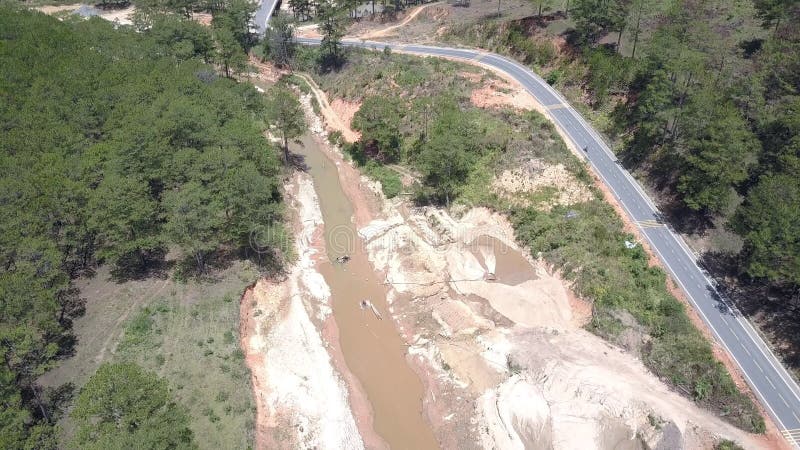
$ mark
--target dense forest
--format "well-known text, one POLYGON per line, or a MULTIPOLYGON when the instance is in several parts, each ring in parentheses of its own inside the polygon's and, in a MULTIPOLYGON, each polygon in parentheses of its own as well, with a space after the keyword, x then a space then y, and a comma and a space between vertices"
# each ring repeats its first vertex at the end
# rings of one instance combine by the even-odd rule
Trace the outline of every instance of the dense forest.
MULTIPOLYGON (((67 19, 63 21, 4 5, 0 9, 0 215, 0 381, 0 448, 54 448, 54 428, 69 388, 41 390, 35 380, 74 348, 70 321, 82 312, 83 303, 71 281, 101 264, 113 265, 115 276, 124 279, 145 275, 163 266, 168 252, 185 276, 201 275, 225 257, 257 255, 263 263, 280 263, 283 241, 279 151, 262 136, 269 114, 261 95, 252 86, 218 75, 230 72, 231 54, 243 62, 245 37, 236 38, 237 22, 226 8, 217 12, 217 24, 210 29, 176 16, 150 13, 148 31, 141 33, 100 20, 67 19)), ((75 413, 82 425, 76 446, 104 448, 100 443, 145 442, 152 448, 192 447, 191 433, 178 426, 169 431, 162 427, 184 416, 171 402, 164 382, 134 366, 103 368, 85 388, 75 413), (115 377, 142 387, 142 392, 103 393, 103 386, 113 386, 115 377), (146 421, 139 420, 141 412, 120 413, 119 406, 133 403, 154 414, 146 421), (169 416, 169 421, 160 424, 150 418, 169 416)))
MULTIPOLYGON (((724 289, 751 313, 764 313, 771 318, 770 332, 800 345, 791 315, 800 297, 800 119, 800 3, 793 0, 675 0, 664 2, 652 0, 538 0, 544 11, 521 20, 490 20, 452 28, 448 37, 453 41, 486 47, 509 54, 530 65, 571 98, 613 142, 613 146, 625 166, 642 179, 655 195, 667 219, 678 231, 699 238, 705 266, 721 279, 731 281, 724 289)), ((793 365, 800 368, 800 350, 785 354, 793 365)))
POLYGON ((612 114, 615 131, 622 139, 621 154, 629 166, 646 169, 647 173, 683 206, 680 212, 706 226, 714 216, 720 218, 745 241, 741 253, 743 271, 750 277, 796 286, 800 281, 800 121, 800 4, 790 0, 723 1, 632 2, 578 0, 572 13, 577 25, 573 39, 583 47, 591 73, 590 89, 595 103, 613 101, 614 95, 622 99, 612 114), (646 25, 649 36, 641 43, 620 55, 620 45, 599 45, 597 39, 605 33, 629 34, 638 40, 646 25), (763 30, 751 26, 757 22, 763 30))

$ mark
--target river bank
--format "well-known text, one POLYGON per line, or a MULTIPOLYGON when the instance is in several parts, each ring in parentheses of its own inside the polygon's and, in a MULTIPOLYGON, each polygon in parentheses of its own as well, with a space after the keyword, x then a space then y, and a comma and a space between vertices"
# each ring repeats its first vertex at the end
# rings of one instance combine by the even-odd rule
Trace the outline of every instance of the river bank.
POLYGON ((322 146, 339 169, 339 178, 354 206, 354 217, 371 263, 385 276, 391 313, 409 347, 410 358, 425 387, 424 412, 444 448, 518 448, 544 445, 566 449, 592 442, 596 448, 636 448, 665 445, 671 448, 711 448, 722 438, 736 441, 748 448, 764 448, 764 441, 733 427, 670 390, 647 370, 635 356, 580 328, 591 314, 591 306, 572 295, 568 285, 539 260, 517 246, 510 223, 502 216, 483 209, 461 210, 455 217, 438 208, 414 208, 402 200, 384 200, 379 185, 361 176, 335 147, 322 146), (512 268, 502 268, 502 261, 513 261, 512 268))

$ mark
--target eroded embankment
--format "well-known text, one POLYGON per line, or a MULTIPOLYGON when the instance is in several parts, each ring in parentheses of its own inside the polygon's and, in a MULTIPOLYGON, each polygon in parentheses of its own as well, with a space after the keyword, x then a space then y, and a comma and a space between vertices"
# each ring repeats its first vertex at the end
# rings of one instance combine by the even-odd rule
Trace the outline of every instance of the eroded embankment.
POLYGON ((361 229, 372 263, 386 274, 391 284, 392 312, 403 328, 420 365, 430 374, 426 381, 436 398, 428 398, 429 416, 441 440, 461 449, 480 441, 482 448, 639 448, 643 446, 671 448, 708 448, 721 437, 735 440, 748 447, 759 448, 762 442, 703 410, 671 390, 647 370, 636 357, 580 328, 588 318, 588 305, 572 296, 566 283, 514 243, 512 230, 504 217, 482 208, 469 210, 458 219, 437 208, 408 208, 400 202, 386 206, 387 216, 361 229))
MULTIPOLYGON (((409 351, 426 387, 425 412, 444 448, 711 448, 722 438, 734 440, 748 448, 762 448, 763 441, 726 423, 673 392, 646 369, 636 357, 580 328, 590 316, 590 305, 574 297, 566 283, 515 243, 513 229, 504 217, 484 209, 463 210, 457 218, 438 208, 412 208, 401 200, 385 201, 357 216, 374 218, 359 229, 372 265, 385 276, 391 313, 411 347, 409 351)), ((340 167, 340 178, 351 187, 346 194, 363 199, 380 198, 380 187, 359 175, 335 149, 326 149, 340 167)), ((568 203, 584 201, 582 195, 566 192, 558 200, 568 203)), ((507 190, 509 182, 501 177, 494 184, 507 190)), ((514 189, 536 189, 514 183, 514 189)))
MULTIPOLYGON (((336 164, 321 151, 319 136, 305 135, 292 150, 305 159, 309 173, 296 173, 285 189, 288 202, 295 212, 296 249, 299 259, 282 282, 260 281, 242 298, 242 341, 250 368, 258 406, 257 444, 259 448, 285 447, 320 448, 381 448, 390 445, 397 448, 437 448, 438 444, 422 413, 423 385, 406 360, 407 348, 390 316, 385 299, 386 289, 370 264, 353 222, 355 214, 340 181, 336 164), (335 263, 335 257, 344 255, 351 257, 346 265, 335 263), (371 307, 361 307, 366 299, 371 307)), ((319 129, 319 119, 310 116, 312 129, 319 129)), ((306 97, 305 104, 310 114, 310 106, 306 97)))
MULTIPOLYGON (((357 234, 354 222, 357 218, 351 201, 341 183, 338 164, 322 150, 327 144, 318 132, 314 138, 305 139, 294 150, 305 159, 319 196, 322 214, 325 224, 325 244, 329 258, 319 261, 318 267, 330 287, 335 321, 338 326, 338 339, 347 368, 354 374, 367 397, 373 413, 375 431, 390 445, 396 448, 437 448, 436 440, 421 413, 422 407, 423 387, 418 377, 411 369, 406 359, 407 349, 394 323, 383 319, 389 315, 385 297, 387 292, 380 275, 375 272, 367 259, 362 240, 357 234), (347 264, 336 263, 336 257, 349 256, 347 264)), ((320 132, 319 120, 312 112, 308 98, 304 96, 303 101, 312 129, 320 132)))
MULTIPOLYGON (((277 351, 292 351, 295 347, 280 347, 302 334, 314 357, 302 360, 303 370, 274 369, 268 344, 251 344, 255 366, 267 369, 253 375, 258 394, 260 426, 268 429, 273 443, 288 431, 296 442, 323 447, 360 445, 359 432, 370 449, 392 443, 409 444, 408 430, 418 430, 430 424, 439 444, 446 448, 711 448, 722 438, 734 440, 748 448, 760 448, 764 442, 729 425, 675 393, 651 374, 634 356, 581 329, 590 315, 590 305, 572 296, 568 284, 515 243, 513 229, 504 217, 485 209, 462 210, 457 217, 437 208, 414 208, 400 200, 383 200, 379 186, 363 177, 325 139, 325 130, 303 97, 315 138, 304 137, 299 153, 305 152, 317 190, 340 200, 322 202, 322 211, 298 222, 316 227, 317 232, 300 232, 312 244, 297 248, 302 260, 281 286, 268 287, 261 296, 267 304, 290 300, 288 309, 272 316, 295 321, 303 315, 294 305, 302 305, 312 326, 294 325, 304 333, 279 334, 284 328, 263 319, 257 337, 272 334, 277 351), (422 415, 405 416, 392 411, 393 405, 422 407, 422 415), (407 370, 406 360, 423 381, 418 389, 407 374, 392 379, 397 371, 407 370), (333 404, 331 416, 303 402, 320 394, 325 409, 333 404), (323 257, 319 217, 325 217, 327 257, 323 257), (309 270, 324 277, 323 284, 305 283, 309 270), (331 263, 332 258, 345 254, 353 258, 345 266, 331 263), (383 319, 358 303, 369 299, 383 319), (315 392, 307 397, 284 394, 297 389, 315 392), (300 377, 294 384, 269 379, 273 377, 300 377), (332 302, 337 315, 320 317, 332 302), (325 422, 336 423, 337 433, 327 431, 325 422), (302 263, 310 247, 314 263, 302 263), (401 424, 384 422, 386 417, 400 418, 401 424), (325 392, 312 391, 309 384, 319 384, 325 392), (317 294, 302 291, 317 284, 317 294), (316 351, 327 346, 329 355, 316 351), (308 152, 312 147, 325 153, 308 152)), ((291 367, 295 360, 275 354, 276 361, 291 367)), ((579 194, 563 197, 566 203, 583 201, 579 194)), ((495 185, 508 190, 509 182, 501 176, 495 185)), ((245 317, 257 323, 256 311, 245 317)), ((515 190, 529 188, 512 183, 515 190)))
POLYGON ((257 407, 256 448, 364 448, 348 398, 347 388, 327 351, 328 344, 320 332, 330 321, 330 289, 315 268, 315 261, 324 254, 319 244, 323 223, 312 182, 309 175, 297 172, 285 187, 287 201, 295 211, 296 251, 299 259, 282 282, 261 280, 245 291, 240 303, 241 343, 251 373, 257 407))

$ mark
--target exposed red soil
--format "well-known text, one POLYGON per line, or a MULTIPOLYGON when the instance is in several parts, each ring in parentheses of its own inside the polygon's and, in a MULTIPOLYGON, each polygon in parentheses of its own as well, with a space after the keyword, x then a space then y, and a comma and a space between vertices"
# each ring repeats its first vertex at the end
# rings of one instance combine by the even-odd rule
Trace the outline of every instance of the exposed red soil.
POLYGON ((255 442, 255 449, 276 448, 277 442, 272 442, 268 424, 268 415, 263 400, 268 391, 265 385, 259 377, 257 367, 264 367, 264 352, 248 351, 250 335, 255 334, 257 325, 254 319, 253 294, 254 283, 243 292, 240 301, 240 323, 239 327, 240 345, 245 354, 245 362, 251 373, 251 382, 256 403, 255 442))

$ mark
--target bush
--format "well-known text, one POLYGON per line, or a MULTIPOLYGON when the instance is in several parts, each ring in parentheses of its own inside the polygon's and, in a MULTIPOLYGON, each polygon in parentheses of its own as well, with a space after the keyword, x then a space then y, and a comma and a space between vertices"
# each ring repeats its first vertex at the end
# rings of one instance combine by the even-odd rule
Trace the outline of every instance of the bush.
POLYGON ((516 25, 512 25, 506 32, 505 41, 514 53, 520 54, 522 60, 527 64, 547 65, 555 59, 556 55, 556 50, 553 44, 548 41, 536 41, 529 37, 516 25))
POLYGON ((398 174, 393 170, 373 161, 369 161, 364 168, 365 173, 372 178, 380 182, 382 187, 382 191, 387 198, 393 198, 402 192, 402 183, 398 174))
POLYGON ((402 182, 398 174, 393 170, 374 160, 368 158, 364 152, 362 146, 358 143, 345 145, 344 149, 347 155, 349 155, 359 168, 369 177, 381 183, 383 193, 388 198, 393 198, 402 192, 402 182))
POLYGON ((227 345, 231 344, 234 342, 235 338, 233 333, 229 330, 224 333, 223 338, 223 342, 227 345))
POLYGON ((561 78, 563 74, 563 72, 562 71, 558 69, 554 69, 549 72, 546 77, 546 82, 550 85, 555 85, 561 78))
POLYGON ((120 346, 122 349, 143 344, 148 343, 154 323, 152 316, 152 311, 148 308, 143 308, 130 321, 126 327, 124 336, 120 346))
POLYGON ((661 379, 677 387, 701 405, 717 412, 735 425, 752 432, 764 432, 764 421, 749 398, 739 391, 725 367, 715 359, 710 344, 692 324, 682 304, 666 290, 666 274, 661 269, 648 266, 648 256, 641 248, 627 249, 622 243, 633 238, 621 231, 622 225, 612 208, 597 198, 591 202, 570 206, 569 211, 579 213, 567 215, 568 208, 557 207, 546 213, 531 208, 514 211, 512 218, 518 239, 535 253, 541 251, 546 259, 561 269, 565 277, 574 281, 574 288, 579 295, 594 300, 594 314, 588 329, 614 342, 625 327, 617 318, 617 311, 628 311, 647 331, 652 339, 641 348, 642 361, 661 379))
POLYGON ((731 440, 723 439, 714 446, 714 450, 744 450, 742 446, 731 440))
POLYGON ((343 136, 341 132, 337 130, 333 130, 335 131, 331 131, 328 135, 328 139, 329 143, 335 146, 341 146, 343 143, 343 136))

